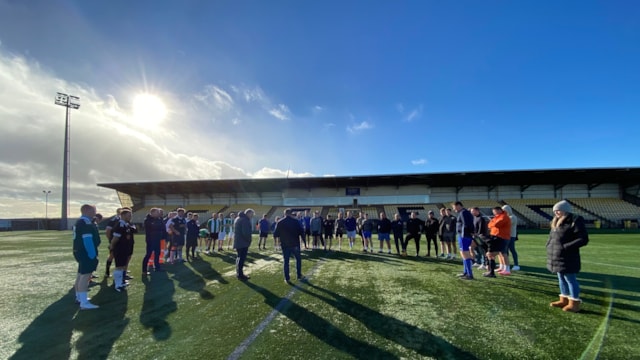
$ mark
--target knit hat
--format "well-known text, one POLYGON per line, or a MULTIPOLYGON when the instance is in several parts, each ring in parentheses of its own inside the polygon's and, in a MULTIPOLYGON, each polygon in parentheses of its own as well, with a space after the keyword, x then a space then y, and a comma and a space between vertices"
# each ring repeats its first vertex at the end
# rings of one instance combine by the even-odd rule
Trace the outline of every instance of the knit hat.
POLYGON ((570 213, 572 211, 572 207, 570 203, 568 201, 564 200, 562 200, 554 205, 553 207, 553 211, 558 211, 556 210, 562 211, 566 213, 570 213))

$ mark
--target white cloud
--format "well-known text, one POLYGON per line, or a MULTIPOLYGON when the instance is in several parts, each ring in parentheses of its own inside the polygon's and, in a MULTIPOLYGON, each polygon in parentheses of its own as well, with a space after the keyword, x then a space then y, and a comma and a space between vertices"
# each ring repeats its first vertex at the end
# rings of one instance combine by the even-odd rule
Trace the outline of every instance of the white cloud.
POLYGON ((420 118, 422 115, 423 109, 423 105, 419 105, 418 107, 412 110, 411 111, 405 118, 406 123, 407 122, 411 122, 415 120, 420 118))
POLYGON ((231 110, 234 106, 234 101, 229 93, 215 85, 209 85, 205 87, 203 92, 195 95, 195 98, 203 103, 208 106, 216 108, 222 111, 227 111, 231 110))
POLYGON ((427 162, 427 160, 423 158, 419 158, 421 159, 416 159, 411 161, 411 164, 414 165, 418 166, 419 165, 425 165, 427 162))
POLYGON ((419 106, 408 111, 408 114, 405 113, 405 107, 402 103, 398 103, 397 105, 396 103, 396 109, 399 113, 403 115, 403 121, 407 122, 411 122, 418 119, 422 116, 423 110, 423 106, 421 103, 419 106))
POLYGON ((347 126, 346 130, 350 133, 355 133, 360 132, 364 130, 372 129, 373 127, 374 126, 366 121, 363 121, 358 124, 347 126))
POLYGON ((269 112, 271 115, 280 120, 288 120, 289 118, 290 112, 289 108, 285 105, 284 104, 280 104, 276 107, 272 108, 269 112))
MULTIPOLYGON (((287 171, 265 168, 264 159, 275 159, 289 145, 275 141, 267 148, 258 144, 273 124, 262 120, 270 118, 264 107, 279 111, 279 115, 288 117, 291 113, 284 103, 273 107, 264 92, 258 87, 244 91, 238 87, 227 90, 215 84, 207 85, 199 94, 185 94, 182 100, 178 94, 164 94, 168 98, 187 106, 172 107, 166 120, 153 128, 137 126, 127 108, 119 105, 118 95, 102 94, 91 88, 63 80, 42 69, 37 62, 13 55, 0 48, 0 97, 11 100, 0 102, 0 122, 3 130, 0 134, 0 204, 0 218, 39 217, 44 216, 44 197, 41 190, 52 190, 49 200, 49 215, 58 218, 61 189, 64 108, 53 104, 56 91, 80 96, 81 108, 71 112, 70 216, 77 216, 79 206, 83 203, 98 204, 98 210, 106 214, 112 213, 119 204, 115 191, 96 187, 96 183, 140 181, 186 180, 285 176, 287 171), (220 126, 208 120, 220 120, 231 125, 220 126)), ((310 176, 310 174, 290 172, 290 176, 310 176)))
POLYGON ((284 170, 269 168, 266 167, 259 170, 254 173, 250 174, 250 178, 278 178, 287 177, 291 178, 308 177, 313 177, 314 175, 308 172, 301 173, 297 173, 291 170, 287 171, 288 170, 284 170))

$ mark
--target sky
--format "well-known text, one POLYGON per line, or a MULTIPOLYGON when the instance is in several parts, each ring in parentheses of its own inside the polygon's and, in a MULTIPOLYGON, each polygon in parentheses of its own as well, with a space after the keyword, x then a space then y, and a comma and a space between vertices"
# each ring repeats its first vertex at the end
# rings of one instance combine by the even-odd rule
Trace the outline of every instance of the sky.
POLYGON ((49 190, 48 213, 59 217, 60 209, 65 109, 53 103, 57 91, 80 97, 80 109, 71 111, 70 216, 76 216, 82 203, 93 203, 105 214, 113 213, 119 202, 115 191, 98 188, 96 183, 302 176, 335 176, 503 170, 640 166, 637 148, 640 120, 640 2, 636 1, 392 1, 337 0, 145 1, 0 0, 0 218, 44 217, 45 190, 49 190))

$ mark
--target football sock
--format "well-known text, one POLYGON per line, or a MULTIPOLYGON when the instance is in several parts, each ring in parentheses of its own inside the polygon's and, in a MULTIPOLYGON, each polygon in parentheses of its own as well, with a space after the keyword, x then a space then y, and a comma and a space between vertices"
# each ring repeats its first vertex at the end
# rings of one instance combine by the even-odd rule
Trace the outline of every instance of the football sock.
POLYGON ((472 264, 472 260, 470 259, 465 259, 464 261, 467 274, 469 277, 473 277, 472 264))
POLYGON ((495 264, 495 259, 490 259, 489 262, 489 270, 491 274, 494 274, 495 268, 496 262, 495 264))

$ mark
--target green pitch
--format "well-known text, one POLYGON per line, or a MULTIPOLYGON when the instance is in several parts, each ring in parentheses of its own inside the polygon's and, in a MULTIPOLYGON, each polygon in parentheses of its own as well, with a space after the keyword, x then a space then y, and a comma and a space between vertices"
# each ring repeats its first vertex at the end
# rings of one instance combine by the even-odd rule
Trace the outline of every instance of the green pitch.
POLYGON ((0 237, 0 302, 1 332, 0 358, 21 359, 180 359, 267 359, 423 359, 639 359, 640 355, 640 234, 592 234, 590 244, 582 250, 583 270, 579 277, 582 288, 583 312, 570 315, 547 305, 558 297, 557 279, 545 269, 545 235, 522 235, 517 244, 522 270, 507 278, 484 279, 476 269, 476 280, 464 282, 454 277, 463 269, 459 260, 452 261, 362 253, 360 245, 352 252, 304 251, 303 270, 310 280, 306 283, 284 284, 281 256, 273 252, 270 238, 268 251, 258 252, 256 239, 249 255, 249 283, 240 282, 234 278, 234 255, 230 252, 208 256, 191 264, 167 265, 165 273, 153 273, 143 281, 140 264, 144 250, 144 236, 138 236, 131 268, 134 279, 126 293, 118 293, 111 287, 112 279, 103 279, 106 244, 101 246, 98 286, 91 288, 90 297, 101 309, 79 312, 72 289, 76 268, 71 252, 70 232, 1 232, 0 237))

